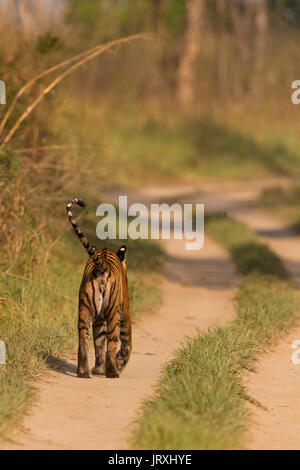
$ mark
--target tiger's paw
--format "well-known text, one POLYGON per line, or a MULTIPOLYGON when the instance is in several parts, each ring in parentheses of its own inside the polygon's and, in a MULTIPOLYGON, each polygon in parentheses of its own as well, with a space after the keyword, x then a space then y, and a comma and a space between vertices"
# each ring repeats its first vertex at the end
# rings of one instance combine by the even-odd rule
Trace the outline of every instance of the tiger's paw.
POLYGON ((114 371, 106 371, 105 375, 106 375, 107 378, 119 378, 119 373, 118 373, 114 371))
POLYGON ((102 366, 94 366, 92 369, 92 374, 95 375, 104 375, 104 367, 102 366))
POLYGON ((116 360, 112 360, 108 352, 107 352, 106 356, 105 369, 105 374, 107 378, 118 378, 120 374, 120 373, 117 368, 115 361, 116 360))
POLYGON ((83 378, 88 379, 92 378, 92 375, 90 371, 80 372, 78 370, 77 375, 78 378, 83 378))

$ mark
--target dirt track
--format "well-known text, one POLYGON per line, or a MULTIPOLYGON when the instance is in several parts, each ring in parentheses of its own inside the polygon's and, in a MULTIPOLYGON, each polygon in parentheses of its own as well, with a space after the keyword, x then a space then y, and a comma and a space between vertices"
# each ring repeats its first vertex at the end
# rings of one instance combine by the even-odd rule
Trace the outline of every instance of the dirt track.
MULTIPOLYGON (((60 371, 51 372, 49 377, 39 385, 39 402, 25 421, 24 430, 5 443, 5 449, 120 449, 128 447, 130 435, 142 401, 151 394, 161 371, 162 365, 169 360, 183 338, 194 334, 197 327, 203 330, 214 324, 230 320, 234 314, 232 300, 239 279, 229 258, 221 248, 206 238, 204 250, 197 252, 185 252, 182 241, 164 241, 164 248, 168 255, 164 270, 163 292, 164 304, 158 312, 147 316, 134 326, 134 352, 127 368, 119 381, 96 377, 91 380, 80 380, 75 377, 76 355, 62 358, 60 371)), ((262 358, 256 374, 250 374, 245 381, 250 395, 267 407, 266 411, 251 405, 252 421, 245 446, 251 449, 300 449, 300 365, 291 364, 291 342, 300 338, 300 327, 295 327, 287 338, 283 339, 272 353, 262 358)), ((180 199, 195 202, 206 203, 206 211, 215 210, 227 211, 228 216, 234 216, 247 223, 282 257, 297 290, 300 285, 300 238, 287 228, 285 224, 261 211, 252 202, 260 189, 259 185, 232 188, 228 186, 208 185, 205 190, 192 195, 196 188, 174 188, 173 193, 167 190, 163 196, 170 197, 181 194, 180 199)), ((151 200, 161 192, 153 187, 143 196, 151 200)))
POLYGON ((207 330, 210 326, 223 323, 230 320, 234 314, 232 303, 235 288, 239 281, 233 265, 227 254, 211 240, 206 239, 205 248, 198 252, 184 251, 184 241, 180 240, 163 241, 163 246, 168 254, 164 268, 163 293, 164 304, 159 311, 146 317, 133 326, 133 354, 129 363, 120 379, 107 379, 103 377, 95 377, 91 380, 76 379, 76 354, 62 358, 60 370, 51 372, 47 378, 39 384, 39 401, 23 424, 23 431, 15 435, 3 446, 8 449, 121 449, 128 448, 130 435, 141 404, 151 393, 159 377, 162 366, 171 358, 174 351, 185 337, 195 335, 196 329, 207 330))

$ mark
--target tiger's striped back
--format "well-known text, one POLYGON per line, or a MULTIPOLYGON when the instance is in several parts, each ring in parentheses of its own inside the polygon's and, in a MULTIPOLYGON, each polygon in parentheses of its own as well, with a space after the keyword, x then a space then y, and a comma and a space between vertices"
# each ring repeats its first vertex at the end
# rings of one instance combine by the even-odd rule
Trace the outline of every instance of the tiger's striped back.
POLYGON ((67 203, 67 210, 70 221, 76 234, 89 254, 89 258, 85 267, 79 291, 79 309, 78 328, 79 334, 78 365, 77 376, 85 378, 91 377, 88 363, 89 329, 92 325, 95 351, 95 365, 91 372, 95 375, 99 375, 103 373, 108 377, 117 377, 128 362, 132 350, 131 323, 129 311, 129 301, 128 286, 125 262, 126 247, 122 246, 117 253, 107 248, 99 250, 92 246, 84 236, 73 217, 71 210, 71 205, 80 201, 80 205, 84 205, 83 201, 75 199, 67 203))

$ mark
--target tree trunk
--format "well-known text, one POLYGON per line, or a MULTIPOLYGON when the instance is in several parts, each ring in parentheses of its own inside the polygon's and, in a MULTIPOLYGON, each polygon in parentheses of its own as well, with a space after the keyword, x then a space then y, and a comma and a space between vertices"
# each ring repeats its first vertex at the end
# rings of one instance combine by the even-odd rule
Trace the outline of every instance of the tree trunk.
POLYGON ((266 0, 256 0, 256 10, 255 25, 256 29, 255 34, 255 69, 254 69, 256 77, 258 77, 262 74, 263 70, 264 63, 266 55, 266 45, 267 37, 268 19, 267 4, 266 0))
POLYGON ((234 95, 237 100, 241 99, 248 93, 253 81, 253 57, 254 47, 253 49, 255 31, 254 30, 254 20, 255 10, 254 1, 241 4, 231 1, 229 11, 230 13, 231 23, 233 27, 233 50, 235 50, 235 61, 232 76, 233 74, 234 95))
POLYGON ((205 0, 187 0, 187 21, 183 51, 179 65, 178 72, 178 79, 177 83, 178 87, 178 101, 183 112, 191 112, 193 108, 195 97, 195 89, 196 85, 195 72, 195 66, 196 60, 199 55, 201 44, 201 34, 203 27, 205 8, 205 0))
POLYGON ((152 0, 153 8, 153 20, 154 30, 155 32, 159 32, 162 30, 163 26, 163 19, 162 8, 163 0, 152 0))
POLYGON ((216 58, 217 72, 218 94, 221 99, 227 94, 227 71, 228 59, 227 55, 226 32, 226 12, 227 4, 226 0, 217 0, 215 5, 216 11, 216 58))

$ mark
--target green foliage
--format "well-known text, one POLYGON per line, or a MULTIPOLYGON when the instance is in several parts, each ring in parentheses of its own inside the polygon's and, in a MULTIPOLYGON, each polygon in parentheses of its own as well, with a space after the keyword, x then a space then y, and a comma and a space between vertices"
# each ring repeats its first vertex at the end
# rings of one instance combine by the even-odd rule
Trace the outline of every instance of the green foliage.
POLYGON ((66 19, 67 23, 78 26, 81 37, 85 39, 96 37, 103 40, 107 40, 141 31, 153 30, 153 19, 152 2, 147 2, 139 0, 118 0, 112 3, 108 0, 98 0, 96 3, 89 0, 71 0, 67 10, 66 19))
POLYGON ((291 151, 281 143, 263 144, 259 143, 252 137, 237 130, 232 127, 228 127, 208 119, 202 121, 198 124, 194 124, 195 144, 201 156, 205 159, 213 159, 213 161, 223 163, 224 166, 232 164, 239 165, 241 161, 243 167, 248 161, 264 168, 268 171, 279 174, 292 172, 295 165, 298 165, 298 158, 297 154, 291 151))
POLYGON ((182 34, 186 20, 186 0, 168 0, 163 2, 165 11, 166 21, 166 25, 167 31, 171 34, 175 34, 177 35, 182 34))
POLYGON ((299 208, 300 204, 300 186, 297 184, 285 189, 280 187, 274 187, 263 190, 258 201, 263 204, 268 208, 276 211, 286 220, 291 223, 292 227, 296 232, 300 233, 300 212, 299 208))
POLYGON ((3 146, 0 150, 0 182, 2 181, 6 183, 11 183, 18 173, 21 165, 21 160, 17 153, 10 148, 3 148, 3 146))
POLYGON ((248 274, 253 272, 257 272, 261 274, 271 275, 275 275, 283 279, 287 277, 287 274, 281 260, 277 255, 273 253, 267 245, 259 243, 245 243, 247 244, 242 244, 232 247, 231 253, 239 268, 242 274, 248 274))
POLYGON ((163 20, 163 27, 169 34, 176 35, 182 33, 185 22, 185 0, 148 1, 140 0, 116 0, 113 3, 107 0, 98 0, 96 3, 89 0, 71 0, 68 7, 66 19, 67 23, 80 25, 91 34, 96 33, 99 28, 108 36, 109 32, 123 35, 140 31, 155 30, 155 19, 158 14, 163 20))
MULTIPOLYGON (((76 332, 76 307, 78 278, 82 269, 66 262, 62 263, 53 255, 50 264, 44 269, 26 266, 28 278, 12 277, 15 266, 11 265, 8 270, 1 273, 0 280, 1 314, 0 337, 7 344, 7 364, 0 369, 0 435, 7 434, 17 420, 22 419, 22 413, 28 405, 28 400, 33 398, 34 394, 33 381, 45 366, 45 362, 51 355, 56 355, 69 349, 75 344, 76 332), (64 297, 68 292, 68 298, 64 297)), ((28 258, 27 252, 23 251, 21 257, 28 258)))
POLYGON ((52 35, 49 33, 45 33, 47 34, 38 37, 37 46, 36 45, 37 52, 41 54, 45 54, 50 52, 54 49, 61 47, 61 42, 59 37, 57 36, 52 35))
POLYGON ((283 0, 281 3, 282 7, 284 10, 285 15, 284 16, 285 18, 289 23, 299 27, 300 23, 300 7, 299 0, 283 0))
POLYGON ((89 28, 94 28, 99 25, 99 23, 101 16, 101 12, 103 4, 103 1, 100 0, 92 2, 89 0, 70 0, 68 8, 67 21, 70 23, 83 23, 89 28))
MULTIPOLYGON (((266 138, 264 142, 257 141, 254 136, 247 135, 232 126, 226 126, 207 118, 201 120, 159 119, 149 117, 142 126, 137 127, 137 122, 128 116, 127 120, 107 127, 105 138, 111 155, 115 160, 122 159, 122 171, 126 168, 138 176, 142 175, 151 181, 159 175, 163 178, 191 178, 197 176, 220 178, 252 178, 266 174, 294 174, 300 172, 300 161, 296 152, 282 142, 270 143, 266 138)), ((118 167, 115 172, 118 176, 118 167)))
POLYGON ((280 258, 266 245, 257 241, 254 233, 247 227, 243 224, 231 218, 224 218, 224 215, 217 214, 206 217, 206 227, 207 233, 212 235, 216 240, 228 249, 233 259, 241 273, 245 275, 255 273, 262 275, 269 275, 284 279, 288 276, 280 258))

